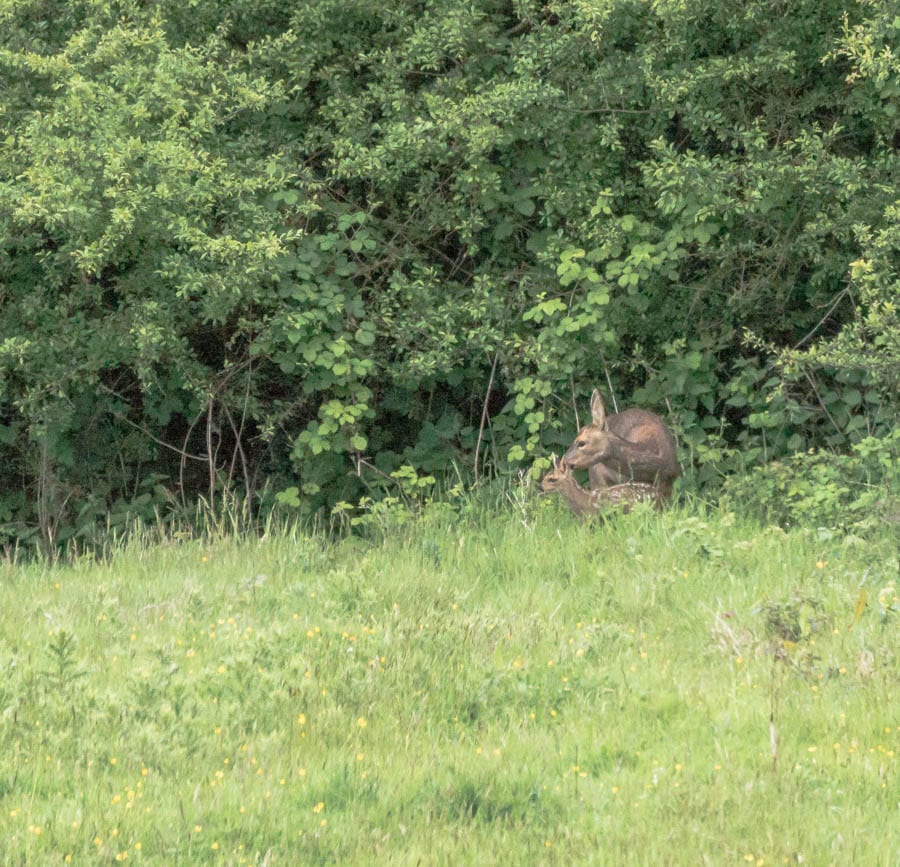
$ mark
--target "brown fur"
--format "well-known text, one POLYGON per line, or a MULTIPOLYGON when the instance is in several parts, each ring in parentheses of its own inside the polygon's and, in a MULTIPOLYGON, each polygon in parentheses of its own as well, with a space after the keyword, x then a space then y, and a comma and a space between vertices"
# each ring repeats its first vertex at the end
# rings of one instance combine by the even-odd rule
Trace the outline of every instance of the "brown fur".
POLYGON ((578 483, 564 458, 557 462, 554 458, 554 466, 544 477, 539 486, 540 493, 558 493, 564 496, 573 512, 581 518, 612 508, 620 508, 626 514, 636 502, 653 502, 658 508, 662 502, 659 490, 649 483, 629 482, 591 491, 586 490, 578 483))
POLYGON ((628 409, 620 413, 607 416, 599 392, 595 388, 591 401, 592 423, 581 428, 564 458, 570 468, 577 469, 588 469, 592 489, 600 489, 630 481, 654 485, 663 499, 668 499, 672 493, 673 481, 680 474, 674 439, 661 417, 654 413, 640 409, 628 409))

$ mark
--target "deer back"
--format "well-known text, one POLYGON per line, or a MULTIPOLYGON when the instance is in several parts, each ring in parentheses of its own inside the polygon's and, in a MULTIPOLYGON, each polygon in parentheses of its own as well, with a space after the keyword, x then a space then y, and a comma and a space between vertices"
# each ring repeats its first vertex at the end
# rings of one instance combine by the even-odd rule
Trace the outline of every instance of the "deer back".
POLYGON ((626 514, 634 504, 641 502, 648 502, 660 509, 663 499, 660 490, 652 484, 637 482, 628 482, 597 490, 594 494, 598 509, 607 505, 621 508, 626 514))

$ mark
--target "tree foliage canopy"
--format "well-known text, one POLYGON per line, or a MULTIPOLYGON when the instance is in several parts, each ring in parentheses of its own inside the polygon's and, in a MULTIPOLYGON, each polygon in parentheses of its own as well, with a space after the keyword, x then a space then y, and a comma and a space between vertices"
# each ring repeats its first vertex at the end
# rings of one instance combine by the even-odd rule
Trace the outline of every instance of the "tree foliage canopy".
POLYGON ((355 0, 280 3, 0 0, 0 445, 4 485, 0 513, 7 539, 41 534, 48 545, 106 515, 114 521, 201 494, 213 500, 232 486, 257 497, 266 478, 310 510, 353 496, 403 466, 433 474, 451 465, 501 472, 565 444, 585 395, 599 384, 620 404, 640 404, 667 414, 702 485, 742 466, 816 445, 841 448, 895 425, 900 368, 897 310, 900 166, 897 127, 900 17, 887 1, 574 0, 570 2, 407 0, 381 7, 355 0))

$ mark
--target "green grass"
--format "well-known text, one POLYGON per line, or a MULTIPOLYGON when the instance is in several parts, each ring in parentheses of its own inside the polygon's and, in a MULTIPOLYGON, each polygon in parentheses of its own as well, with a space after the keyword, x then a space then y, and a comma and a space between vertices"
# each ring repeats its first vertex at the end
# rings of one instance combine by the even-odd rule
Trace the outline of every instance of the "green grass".
POLYGON ((458 512, 442 509, 372 540, 329 541, 298 531, 273 532, 258 540, 215 539, 155 545, 135 541, 102 562, 0 567, 0 851, 3 864, 322 864, 807 864, 900 865, 900 692, 900 612, 896 542, 889 533, 864 540, 820 530, 790 532, 748 525, 730 515, 680 508, 659 516, 641 511, 602 526, 579 525, 555 503, 472 504, 458 512), (773 763, 769 716, 774 713, 777 753, 773 763))

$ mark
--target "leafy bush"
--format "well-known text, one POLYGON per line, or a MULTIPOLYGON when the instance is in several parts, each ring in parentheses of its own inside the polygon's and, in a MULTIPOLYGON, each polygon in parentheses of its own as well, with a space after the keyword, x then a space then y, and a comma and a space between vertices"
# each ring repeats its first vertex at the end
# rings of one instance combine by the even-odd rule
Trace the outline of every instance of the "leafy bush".
POLYGON ((734 507, 783 526, 838 527, 848 529, 865 529, 900 520, 900 470, 900 430, 881 438, 869 437, 854 446, 848 455, 819 450, 793 455, 757 468, 748 473, 729 478, 725 485, 725 495, 734 507))

